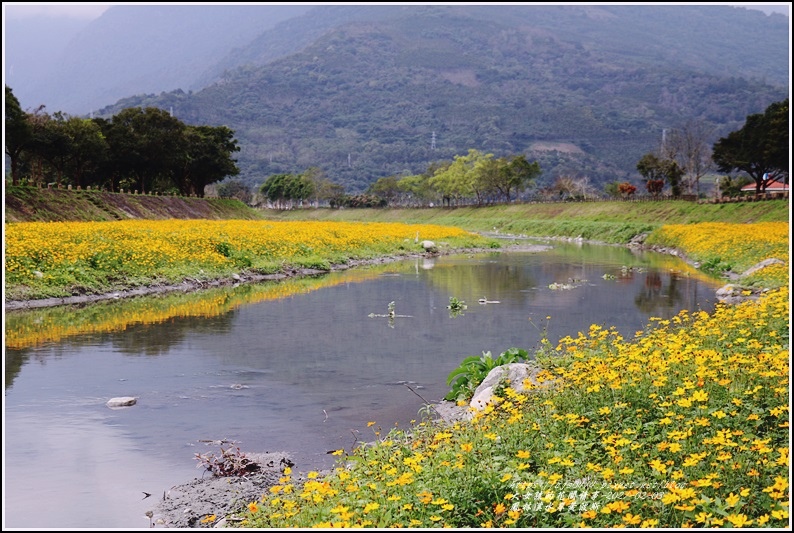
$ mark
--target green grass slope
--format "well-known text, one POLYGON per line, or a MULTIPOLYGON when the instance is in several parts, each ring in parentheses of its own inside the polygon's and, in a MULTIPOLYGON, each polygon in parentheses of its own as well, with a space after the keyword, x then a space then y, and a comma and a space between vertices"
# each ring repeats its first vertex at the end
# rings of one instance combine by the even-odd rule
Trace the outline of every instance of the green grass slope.
POLYGON ((133 219, 207 219, 212 220, 235 219, 262 219, 261 213, 234 199, 178 197, 174 196, 155 196, 82 190, 54 189, 42 189, 30 187, 6 187, 4 196, 5 212, 5 222, 88 221, 107 221, 133 219))

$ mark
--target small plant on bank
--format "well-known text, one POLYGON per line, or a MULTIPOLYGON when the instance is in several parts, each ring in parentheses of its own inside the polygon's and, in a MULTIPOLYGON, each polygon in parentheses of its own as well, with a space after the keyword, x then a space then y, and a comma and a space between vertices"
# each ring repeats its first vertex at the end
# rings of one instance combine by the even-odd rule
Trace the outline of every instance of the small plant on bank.
POLYGON ((493 368, 508 364, 522 362, 528 359, 528 351, 517 348, 510 348, 494 359, 490 351, 483 352, 482 356, 470 356, 465 358, 460 365, 447 376, 447 385, 452 387, 450 391, 443 399, 448 400, 469 400, 473 395, 475 390, 493 368))
POLYGON ((220 477, 245 476, 251 473, 258 472, 261 468, 257 463, 246 457, 244 453, 240 451, 239 447, 230 447, 226 449, 221 448, 221 455, 217 456, 212 452, 204 454, 195 453, 195 457, 198 462, 197 466, 211 472, 214 477, 220 477))

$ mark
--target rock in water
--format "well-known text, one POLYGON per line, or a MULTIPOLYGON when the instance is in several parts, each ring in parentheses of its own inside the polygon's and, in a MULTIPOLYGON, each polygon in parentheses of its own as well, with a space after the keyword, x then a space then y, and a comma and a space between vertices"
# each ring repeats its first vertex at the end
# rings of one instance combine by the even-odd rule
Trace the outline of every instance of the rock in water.
POLYGON ((137 398, 133 397, 117 397, 109 400, 106 405, 111 408, 123 407, 135 405, 137 402, 137 398))

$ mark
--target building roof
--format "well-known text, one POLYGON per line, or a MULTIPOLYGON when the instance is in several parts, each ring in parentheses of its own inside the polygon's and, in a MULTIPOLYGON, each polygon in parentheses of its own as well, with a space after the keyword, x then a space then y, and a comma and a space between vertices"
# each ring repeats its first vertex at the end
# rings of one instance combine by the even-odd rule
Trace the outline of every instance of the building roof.
MULTIPOLYGON (((766 181, 766 185, 765 192, 774 192, 789 191, 789 184, 784 182, 782 178, 771 178, 766 181)), ((756 188, 755 182, 754 182, 741 188, 741 192, 755 192, 756 188)))

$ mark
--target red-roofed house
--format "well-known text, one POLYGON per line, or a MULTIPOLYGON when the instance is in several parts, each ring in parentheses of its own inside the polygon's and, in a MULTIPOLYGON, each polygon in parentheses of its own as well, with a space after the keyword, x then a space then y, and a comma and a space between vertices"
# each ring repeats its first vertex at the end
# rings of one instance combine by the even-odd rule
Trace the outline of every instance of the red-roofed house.
MULTIPOLYGON (((776 178, 770 178, 765 180, 766 187, 765 188, 765 192, 770 194, 781 193, 789 194, 789 185, 783 177, 778 177, 776 178)), ((754 182, 741 188, 741 192, 755 193, 756 189, 756 184, 754 182)))

